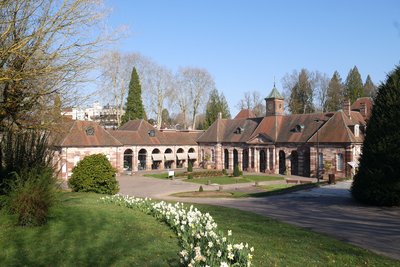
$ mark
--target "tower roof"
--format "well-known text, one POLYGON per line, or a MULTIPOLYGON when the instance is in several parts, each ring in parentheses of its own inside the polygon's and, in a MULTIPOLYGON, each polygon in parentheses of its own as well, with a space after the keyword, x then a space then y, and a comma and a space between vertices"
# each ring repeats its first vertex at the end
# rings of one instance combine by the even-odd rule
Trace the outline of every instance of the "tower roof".
POLYGON ((280 94, 278 90, 276 88, 274 83, 274 86, 271 92, 267 97, 266 99, 274 99, 272 98, 279 99, 284 99, 284 97, 280 94))

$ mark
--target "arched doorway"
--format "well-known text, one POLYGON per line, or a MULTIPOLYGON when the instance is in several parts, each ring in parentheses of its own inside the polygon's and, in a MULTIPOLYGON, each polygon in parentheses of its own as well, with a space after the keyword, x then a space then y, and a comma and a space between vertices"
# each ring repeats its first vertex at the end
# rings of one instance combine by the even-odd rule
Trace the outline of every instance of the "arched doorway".
POLYGON ((155 170, 159 169, 163 158, 161 157, 163 157, 161 153, 160 154, 160 150, 156 148, 157 149, 153 149, 152 154, 152 169, 155 170))
POLYGON ((249 166, 249 149, 244 149, 243 152, 242 165, 242 169, 243 171, 247 171, 247 170, 249 166))
POLYGON ((138 166, 138 170, 144 170, 146 169, 146 165, 147 151, 145 149, 141 149, 140 151, 139 149, 138 156, 138 162, 139 160, 138 166))
POLYGON ((187 155, 185 154, 183 149, 181 148, 180 147, 177 151, 177 157, 176 155, 177 160, 176 164, 177 168, 182 168, 184 167, 184 163, 186 162, 187 155))
POLYGON ((234 169, 237 165, 238 167, 238 153, 237 149, 234 149, 233 152, 233 167, 234 169))
POLYGON ((197 154, 194 148, 190 148, 188 151, 188 163, 190 162, 192 165, 192 167, 195 166, 195 162, 197 161, 197 154))
POLYGON ((266 169, 266 154, 264 149, 262 149, 261 151, 260 149, 259 156, 259 160, 260 160, 259 162, 260 172, 265 173, 266 169))
POLYGON ((228 149, 224 149, 224 167, 227 171, 229 168, 229 153, 228 149))
POLYGON ((123 166, 123 170, 128 172, 132 171, 132 167, 133 153, 132 149, 128 149, 124 151, 124 157, 123 166))
POLYGON ((291 175, 298 175, 298 152, 294 150, 294 151, 291 152, 290 161, 291 159, 291 175))
POLYGON ((285 174, 286 169, 286 165, 285 158, 286 160, 285 152, 282 150, 280 150, 279 153, 279 174, 285 174))
POLYGON ((165 160, 164 163, 164 167, 165 169, 169 169, 173 168, 173 164, 175 159, 173 153, 172 154, 172 149, 169 148, 165 150, 164 155, 165 160))

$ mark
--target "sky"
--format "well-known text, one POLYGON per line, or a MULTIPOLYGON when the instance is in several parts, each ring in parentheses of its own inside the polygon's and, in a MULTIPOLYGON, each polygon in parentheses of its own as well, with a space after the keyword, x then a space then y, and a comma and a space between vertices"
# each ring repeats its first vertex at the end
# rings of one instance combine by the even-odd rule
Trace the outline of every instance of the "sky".
POLYGON ((237 105, 246 91, 258 91, 264 98, 270 93, 275 79, 278 90, 282 91, 281 81, 284 75, 303 68, 324 73, 331 77, 336 69, 344 81, 350 69, 357 66, 364 83, 368 73, 376 85, 385 80, 386 76, 400 61, 400 1, 396 0, 375 1, 369 0, 282 1, 196 0, 105 0, 106 6, 112 9, 107 22, 112 27, 123 25, 129 27, 130 35, 113 46, 115 49, 125 52, 137 52, 174 71, 186 66, 204 68, 213 76, 217 89, 226 96, 233 117, 238 112, 237 105))

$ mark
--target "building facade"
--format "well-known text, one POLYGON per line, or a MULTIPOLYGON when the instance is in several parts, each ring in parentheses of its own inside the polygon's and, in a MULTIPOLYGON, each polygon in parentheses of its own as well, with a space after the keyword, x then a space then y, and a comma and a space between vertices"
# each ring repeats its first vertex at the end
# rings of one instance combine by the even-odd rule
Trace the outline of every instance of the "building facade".
POLYGON ((266 112, 264 117, 255 117, 253 113, 244 109, 233 119, 217 119, 207 131, 158 130, 144 120, 131 120, 117 130, 106 130, 94 121, 71 121, 65 124, 63 133, 59 134, 55 141, 57 163, 60 170, 60 177, 67 179, 71 175, 73 167, 84 157, 91 154, 104 153, 119 173, 126 173, 146 170, 186 168, 191 161, 194 167, 207 166, 217 169, 226 169, 232 171, 236 165, 242 170, 256 173, 285 174, 312 177, 325 173, 333 173, 340 177, 351 177, 354 173, 358 163, 367 122, 372 106, 372 100, 368 98, 358 99, 351 107, 349 102, 345 102, 342 110, 334 112, 284 115, 284 99, 275 87, 266 99, 266 112))

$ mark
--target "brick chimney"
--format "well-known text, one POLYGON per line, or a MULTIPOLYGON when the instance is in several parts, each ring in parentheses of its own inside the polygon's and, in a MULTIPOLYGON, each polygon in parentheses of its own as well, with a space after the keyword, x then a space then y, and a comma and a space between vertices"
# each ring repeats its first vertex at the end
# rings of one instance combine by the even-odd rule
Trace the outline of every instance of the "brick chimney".
POLYGON ((342 108, 344 113, 349 117, 350 117, 350 101, 349 99, 345 99, 342 104, 342 108))
POLYGON ((367 108, 366 103, 362 102, 361 104, 360 102, 360 112, 361 114, 364 118, 367 117, 367 108))

